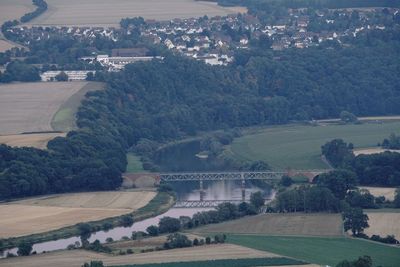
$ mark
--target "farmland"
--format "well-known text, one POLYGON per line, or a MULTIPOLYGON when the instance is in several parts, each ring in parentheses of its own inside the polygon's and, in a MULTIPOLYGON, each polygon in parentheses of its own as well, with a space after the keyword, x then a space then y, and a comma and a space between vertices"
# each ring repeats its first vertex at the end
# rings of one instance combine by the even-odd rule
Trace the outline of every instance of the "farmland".
POLYGON ((35 147, 41 149, 46 149, 47 143, 54 138, 59 136, 63 137, 67 134, 63 133, 41 133, 37 134, 28 134, 10 135, 0 136, 0 144, 5 144, 10 146, 19 147, 30 146, 35 147))
POLYGON ((105 218, 117 216, 131 212, 145 206, 157 194, 151 191, 123 192, 114 191, 112 192, 101 192, 81 193, 54 195, 27 199, 8 203, 0 205, 0 212, 2 216, 0 219, 0 238, 29 235, 29 234, 45 232, 76 224, 80 222, 100 220, 105 218))
POLYGON ((59 267, 81 266, 85 261, 96 260, 102 260, 106 266, 113 265, 136 264, 175 262, 182 262, 208 260, 230 259, 278 257, 276 255, 266 252, 231 244, 220 244, 218 245, 209 245, 205 246, 161 251, 128 255, 122 256, 114 256, 103 254, 99 254, 82 250, 64 251, 35 255, 28 257, 21 257, 5 259, 0 261, 2 267, 15 266, 20 266, 31 267, 35 266, 50 267, 54 266, 55 261, 59 267))
MULTIPOLYGON (((11 20, 18 19, 26 13, 30 12, 34 10, 34 7, 31 0, 1 0, 0 19, 0 25, 1 25, 6 21, 11 20)), ((14 44, 3 39, 3 37, 1 33, 0 34, 0 52, 3 52, 15 46, 14 44)))
POLYGON ((65 101, 87 84, 86 82, 74 82, 72 83, 19 83, 3 85, 0 86, 0 123, 1 127, 0 132, 1 135, 17 134, 25 132, 35 132, 52 131, 51 122, 54 115, 65 101))
POLYGON ((274 235, 285 235, 308 236, 343 236, 342 225, 342 220, 340 214, 307 214, 297 213, 295 214, 264 214, 256 216, 247 217, 240 219, 219 224, 209 225, 196 230, 196 232, 207 233, 218 233, 222 232, 226 233, 247 234, 274 235))
POLYGON ((248 259, 238 259, 212 260, 204 261, 182 262, 167 263, 157 264, 151 264, 129 265, 123 267, 184 267, 188 266, 195 267, 201 267, 205 266, 210 267, 243 267, 266 266, 280 266, 287 267, 285 266, 298 267, 319 267, 316 265, 304 264, 300 261, 295 260, 286 258, 252 258, 248 259))
POLYGON ((375 234, 384 237, 388 235, 394 235, 398 240, 400 237, 400 223, 399 225, 400 217, 400 211, 395 212, 387 211, 380 212, 376 212, 373 210, 367 212, 369 219, 368 224, 369 222, 370 227, 365 229, 365 233, 370 236, 375 234))
POLYGON ((397 267, 400 260, 400 248, 393 247, 373 242, 358 239, 348 238, 330 238, 308 237, 257 236, 255 235, 228 235, 228 242, 256 249, 263 250, 281 255, 298 259, 317 264, 334 266, 339 262, 345 259, 352 260, 357 259, 359 256, 368 255, 372 257, 375 266, 392 267, 397 267))
POLYGON ((284 169, 289 168, 302 169, 325 168, 327 167, 320 157, 322 145, 335 138, 341 138, 348 142, 352 142, 356 148, 371 147, 375 146, 385 138, 392 132, 398 132, 400 128, 400 122, 387 122, 385 123, 367 123, 359 125, 335 125, 315 126, 293 125, 270 127, 258 130, 234 140, 233 144, 225 148, 233 153, 234 157, 244 160, 265 160, 274 169, 284 169))
POLYGON ((140 0, 134 1, 118 0, 114 1, 102 0, 90 0, 82 1, 74 0, 70 1, 56 0, 48 0, 47 2, 49 7, 47 12, 30 22, 31 25, 53 25, 96 26, 113 27, 118 26, 121 18, 142 16, 146 19, 167 20, 175 18, 181 18, 200 17, 206 15, 210 16, 223 15, 240 12, 244 12, 245 8, 227 8, 219 6, 215 3, 189 0, 140 0))
POLYGON ((52 129, 56 131, 60 131, 67 132, 76 128, 75 118, 76 112, 77 112, 82 100, 85 96, 87 92, 104 89, 104 84, 97 82, 91 82, 87 83, 82 83, 81 89, 72 95, 63 103, 61 105, 59 109, 55 114, 52 119, 51 124, 52 129))
POLYGON ((395 197, 395 194, 396 188, 382 187, 371 187, 363 186, 359 188, 361 189, 365 189, 369 191, 374 197, 384 196, 387 200, 393 201, 395 197))
POLYGON ((0 142, 14 146, 33 146, 39 148, 45 148, 48 141, 57 136, 63 136, 63 133, 50 133, 53 131, 67 132, 75 127, 75 114, 86 92, 97 89, 101 89, 103 85, 99 83, 75 82, 65 82, 63 83, 19 83, 0 85, 0 142), (21 135, 21 133, 35 133, 33 134, 25 134, 21 135))

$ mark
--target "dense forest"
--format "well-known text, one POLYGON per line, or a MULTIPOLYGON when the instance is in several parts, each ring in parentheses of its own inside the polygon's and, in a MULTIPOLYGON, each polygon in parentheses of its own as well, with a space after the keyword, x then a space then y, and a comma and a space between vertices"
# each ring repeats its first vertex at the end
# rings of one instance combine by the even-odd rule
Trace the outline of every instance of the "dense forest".
MULTIPOLYGON (((235 55, 235 62, 228 66, 210 66, 197 61, 167 53, 164 59, 127 65, 124 71, 113 73, 98 71, 93 79, 107 83, 107 90, 88 93, 77 115, 77 124, 80 129, 69 133, 65 139, 60 137, 49 142, 47 152, 31 148, 11 148, 4 145, 0 146, 0 199, 48 193, 87 190, 103 190, 117 188, 121 182, 121 173, 126 170, 126 150, 141 144, 144 150, 146 145, 160 144, 206 131, 270 124, 281 124, 293 121, 338 117, 344 109, 358 116, 400 114, 400 75, 400 28, 396 25, 386 30, 370 31, 357 35, 348 48, 329 44, 317 48, 293 49, 277 52, 260 47, 247 50, 238 50, 235 55)), ((7 69, 3 76, 11 75, 22 81, 38 80, 37 69, 26 63, 14 62, 7 65, 7 69)), ((49 53, 52 57, 65 51, 69 53, 80 51, 71 49, 79 46, 74 39, 50 39, 40 43, 40 49, 33 51, 41 51, 53 46, 55 53, 49 53)), ((366 173, 355 167, 357 174, 362 176, 366 173)), ((365 160, 360 156, 360 162, 365 160)))

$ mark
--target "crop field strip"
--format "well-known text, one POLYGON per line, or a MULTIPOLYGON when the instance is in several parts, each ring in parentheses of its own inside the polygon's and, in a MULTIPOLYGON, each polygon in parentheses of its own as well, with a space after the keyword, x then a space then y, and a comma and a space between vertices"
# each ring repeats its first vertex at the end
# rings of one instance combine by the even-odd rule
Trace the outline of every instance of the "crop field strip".
POLYGON ((26 132, 33 132, 52 131, 51 122, 54 115, 65 101, 87 84, 86 82, 67 82, 63 83, 20 83, 0 85, 0 135, 20 134, 26 132))
POLYGON ((203 266, 212 267, 247 267, 262 266, 264 267, 269 266, 273 267, 274 266, 289 267, 287 266, 296 267, 320 267, 318 266, 305 263, 301 264, 302 262, 297 260, 285 258, 251 258, 249 259, 239 259, 231 260, 233 259, 221 260, 198 261, 186 262, 163 263, 155 264, 146 264, 130 265, 118 266, 121 267, 185 267, 189 266, 194 267, 205 267, 203 266))
POLYGON ((124 192, 102 192, 80 193, 50 196, 46 197, 32 198, 20 201, 12 202, 0 205, 0 214, 2 214, 0 221, 0 238, 21 236, 44 232, 61 228, 67 226, 74 225, 80 222, 94 221, 117 216, 129 213, 143 207, 153 199, 156 193, 152 191, 124 192))
POLYGON ((244 218, 217 224, 208 225, 194 230, 194 232, 205 233, 227 233, 246 234, 269 235, 282 235, 305 236, 334 236, 338 237, 343 236, 342 221, 340 214, 321 214, 323 213, 313 214, 296 213, 292 214, 265 214, 247 217, 244 218))
POLYGON ((400 248, 386 245, 379 243, 359 239, 340 237, 300 237, 278 236, 265 236, 229 234, 227 242, 274 253, 284 256, 293 258, 317 264, 334 266, 341 261, 345 259, 350 260, 354 260, 361 256, 366 255, 371 256, 375 266, 392 267, 397 267, 400 260, 400 248))
POLYGON ((388 235, 394 235, 396 239, 400 239, 400 212, 375 212, 371 210, 367 212, 369 218, 368 222, 370 226, 365 229, 365 233, 370 236, 375 235, 380 235, 381 237, 385 237, 388 235))
POLYGON ((265 160, 273 169, 280 170, 284 170, 288 168, 299 169, 318 169, 327 167, 320 157, 321 153, 321 146, 332 139, 341 138, 348 142, 352 142, 356 148, 373 147, 386 138, 393 132, 398 132, 400 129, 400 122, 387 122, 383 123, 367 123, 359 125, 331 125, 312 127, 314 126, 294 125, 268 127, 238 138, 229 146, 226 149, 234 154, 232 155, 238 159, 256 161, 257 160, 265 160))
POLYGON ((105 254, 99 254, 82 250, 62 251, 36 255, 29 257, 19 257, 0 260, 0 266, 5 267, 17 266, 32 267, 40 266, 43 267, 53 267, 56 262, 58 267, 80 266, 85 262, 89 262, 92 260, 101 260, 107 266, 135 264, 163 263, 172 262, 186 262, 210 260, 232 259, 253 258, 280 258, 275 254, 252 249, 232 244, 219 244, 217 245, 206 245, 198 247, 194 247, 144 253, 121 256, 113 256, 105 254))
MULTIPOLYGON (((1 6, 0 11, 0 25, 1 25, 5 22, 11 20, 18 19, 25 14, 34 10, 35 9, 33 5, 31 0, 1 0, 0 3, 1 6)), ((20 46, 11 42, 4 40, 2 35, 0 32, 0 52, 3 52, 16 46, 20 46)))
POLYGON ((0 142, 8 145, 17 147, 28 146, 45 149, 48 141, 58 136, 65 136, 65 133, 76 128, 75 119, 75 115, 85 94, 90 91, 99 90, 104 89, 104 84, 96 82, 55 82, 51 83, 18 83, 14 84, 0 85, 0 142))
POLYGON ((73 0, 68 1, 60 0, 47 0, 49 8, 44 14, 31 21, 28 25, 33 25, 48 26, 52 25, 59 26, 75 26, 118 27, 121 18, 142 16, 146 19, 165 20, 170 20, 176 18, 182 18, 201 17, 205 15, 211 16, 224 15, 241 12, 245 12, 246 8, 224 7, 219 6, 215 3, 190 0, 137 0, 133 1, 119 0, 108 1, 106 0, 87 0, 83 1, 73 0))
POLYGON ((0 136, 0 144, 5 144, 9 146, 17 147, 21 147, 28 146, 37 148, 42 149, 46 149, 48 141, 52 140, 56 137, 65 137, 67 133, 41 133, 37 134, 28 134, 10 135, 0 136))
POLYGON ((373 187, 365 186, 361 186, 358 188, 368 190, 374 197, 378 197, 383 196, 388 200, 393 201, 395 197, 395 194, 396 188, 384 187, 373 187))

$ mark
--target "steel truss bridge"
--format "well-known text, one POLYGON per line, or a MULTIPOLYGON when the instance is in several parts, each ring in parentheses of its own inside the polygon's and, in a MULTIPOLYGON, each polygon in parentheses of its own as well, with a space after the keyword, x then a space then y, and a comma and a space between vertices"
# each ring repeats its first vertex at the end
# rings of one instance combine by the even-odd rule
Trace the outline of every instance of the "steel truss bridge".
POLYGON ((159 174, 159 178, 161 182, 176 182, 199 181, 199 201, 188 200, 186 201, 177 201, 174 207, 181 208, 196 208, 215 207, 223 203, 230 202, 237 203, 244 202, 246 199, 245 180, 265 180, 276 181, 280 180, 282 176, 287 175, 293 176, 301 174, 313 178, 318 175, 329 171, 331 170, 291 170, 287 171, 272 171, 240 172, 209 172, 197 173, 193 172, 189 173, 167 173, 159 174), (205 192, 203 185, 204 181, 241 181, 242 200, 204 200, 205 192))
POLYGON ((253 172, 214 172, 194 173, 196 172, 188 173, 163 173, 159 175, 160 181, 165 182, 193 181, 210 181, 233 180, 279 180, 283 176, 289 174, 300 174, 316 176, 323 173, 330 171, 331 170, 292 170, 288 171, 275 171, 253 172))
MULTIPOLYGON (((230 203, 239 204, 243 202, 243 200, 239 200, 235 199, 233 200, 201 200, 199 201, 195 200, 191 200, 177 201, 174 206, 176 208, 207 208, 216 207, 221 204, 226 203, 230 203)), ((265 199, 268 200, 270 199, 265 199)))

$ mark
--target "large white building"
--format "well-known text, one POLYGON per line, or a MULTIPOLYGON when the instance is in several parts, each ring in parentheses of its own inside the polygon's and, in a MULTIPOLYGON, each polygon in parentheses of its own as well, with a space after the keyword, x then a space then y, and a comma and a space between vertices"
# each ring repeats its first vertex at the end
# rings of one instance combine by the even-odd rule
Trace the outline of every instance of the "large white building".
MULTIPOLYGON (((87 74, 91 72, 91 73, 95 74, 95 71, 79 70, 81 71, 63 71, 63 72, 67 74, 69 82, 70 81, 79 81, 86 80, 87 74)), ((48 71, 41 74, 41 80, 44 81, 48 82, 49 81, 56 81, 55 77, 61 73, 62 71, 48 71)))

